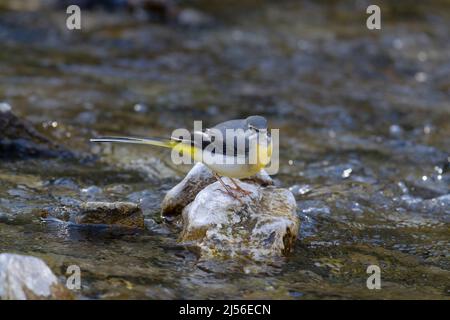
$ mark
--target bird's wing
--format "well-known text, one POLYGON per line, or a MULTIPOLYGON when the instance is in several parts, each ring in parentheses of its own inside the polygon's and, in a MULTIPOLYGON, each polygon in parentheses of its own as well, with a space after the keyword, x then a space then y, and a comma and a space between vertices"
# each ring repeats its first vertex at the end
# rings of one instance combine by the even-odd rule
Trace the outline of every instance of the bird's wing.
POLYGON ((170 137, 174 141, 189 144, 204 151, 207 147, 212 153, 236 156, 246 156, 249 151, 249 142, 248 131, 244 131, 246 128, 246 121, 242 119, 238 119, 236 120, 231 120, 223 122, 211 128, 208 128, 203 131, 194 131, 192 134, 190 139, 179 137, 170 137), (234 131, 238 134, 228 141, 227 141, 227 129, 235 130, 240 129, 243 131, 234 131), (242 143, 238 144, 238 139, 242 143))
MULTIPOLYGON (((239 129, 246 130, 247 128, 247 124, 245 119, 237 119, 235 120, 229 120, 218 124, 211 128, 212 129, 217 129, 221 131, 224 136, 225 136, 226 129, 230 129, 234 130, 239 129)), ((205 130, 209 130, 211 129, 207 129, 205 130)))
POLYGON ((236 135, 234 135, 227 137, 225 130, 215 129, 217 128, 212 128, 205 131, 202 135, 205 139, 203 140, 202 145, 203 149, 209 146, 209 150, 215 150, 212 152, 232 156, 244 156, 248 154, 249 148, 249 139, 248 132, 240 131, 242 132, 236 132, 236 135))

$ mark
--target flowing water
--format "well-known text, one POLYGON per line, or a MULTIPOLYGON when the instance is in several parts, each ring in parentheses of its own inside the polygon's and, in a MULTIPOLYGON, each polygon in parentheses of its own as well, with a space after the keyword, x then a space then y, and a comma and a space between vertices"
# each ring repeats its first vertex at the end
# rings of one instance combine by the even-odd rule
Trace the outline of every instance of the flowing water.
POLYGON ((369 31, 365 25, 367 2, 333 1, 281 1, 276 4, 266 1, 241 1, 200 1, 195 4, 208 17, 206 25, 194 23, 186 25, 154 23, 125 12, 83 11, 83 30, 67 31, 64 10, 0 11, 0 100, 9 103, 17 115, 31 121, 40 132, 74 150, 97 155, 100 161, 53 159, 2 159, 0 163, 0 252, 14 252, 42 257, 63 282, 68 265, 81 266, 82 286, 76 297, 97 299, 250 298, 299 299, 324 298, 376 298, 448 299, 450 287, 449 233, 450 211, 450 2, 434 0, 426 5, 408 1, 382 6, 382 31, 369 31), (277 184, 290 189, 296 196, 301 227, 294 253, 267 264, 204 261, 177 243, 177 230, 161 222, 159 211, 163 194, 181 179, 188 168, 174 167, 166 150, 137 146, 90 145, 87 139, 98 134, 168 136, 175 127, 192 129, 194 120, 203 120, 205 126, 253 114, 266 115, 272 128, 280 128, 280 172, 274 177, 277 184), (140 231, 117 228, 89 227, 39 219, 38 210, 85 201, 129 201, 142 204, 147 229, 140 231), (368 290, 366 284, 368 265, 381 267, 382 290, 368 290))

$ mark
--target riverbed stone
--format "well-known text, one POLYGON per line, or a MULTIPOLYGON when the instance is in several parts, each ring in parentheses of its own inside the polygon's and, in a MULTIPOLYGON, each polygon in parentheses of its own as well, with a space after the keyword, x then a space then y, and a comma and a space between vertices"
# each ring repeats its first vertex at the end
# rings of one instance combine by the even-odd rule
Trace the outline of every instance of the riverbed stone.
POLYGON ((80 205, 80 212, 72 216, 72 221, 81 224, 100 224, 117 225, 134 228, 144 228, 144 217, 141 208, 136 204, 129 202, 85 202, 80 205))
MULTIPOLYGON (((252 194, 242 197, 240 201, 226 194, 219 182, 215 182, 198 193, 194 201, 184 208, 182 215, 183 228, 180 238, 180 242, 198 248, 202 257, 245 258, 256 260, 264 260, 270 257, 286 255, 293 250, 300 223, 296 210, 296 202, 294 196, 289 190, 272 186, 264 187, 252 182, 240 182, 240 186, 252 194)), ((223 178, 227 185, 231 183, 228 178, 223 178)))
MULTIPOLYGON (((167 193, 162 203, 161 208, 162 216, 169 218, 181 215, 184 208, 193 201, 198 193, 207 186, 217 181, 210 169, 202 163, 197 163, 188 173, 183 180, 170 190, 167 193)), ((252 181, 265 186, 274 184, 269 175, 263 170, 253 177, 243 180, 252 181)))
POLYGON ((36 257, 8 253, 0 254, 0 300, 26 300, 49 299, 68 299, 73 298, 71 294, 64 286, 60 284, 57 278, 43 260, 36 257))
POLYGON ((99 225, 112 225, 130 228, 144 229, 145 227, 143 213, 139 205, 131 202, 81 202, 76 205, 70 206, 53 207, 40 210, 39 215, 43 218, 48 218, 50 217, 78 224, 99 225))

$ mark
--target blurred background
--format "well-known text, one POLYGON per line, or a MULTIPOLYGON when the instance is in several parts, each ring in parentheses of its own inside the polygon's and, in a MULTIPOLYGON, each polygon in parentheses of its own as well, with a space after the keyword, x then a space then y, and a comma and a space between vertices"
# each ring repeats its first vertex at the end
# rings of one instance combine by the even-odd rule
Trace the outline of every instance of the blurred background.
POLYGON ((449 298, 450 127, 450 1, 376 1, 381 8, 382 30, 368 30, 366 8, 374 1, 250 0, 231 1, 207 0, 39 0, 17 1, 0 0, 0 105, 34 128, 43 145, 28 153, 29 141, 19 133, 0 132, 0 251, 30 254, 43 258, 61 276, 68 265, 78 263, 85 274, 81 296, 91 298, 415 298, 449 298), (165 192, 179 181, 188 168, 173 167, 167 152, 154 148, 88 144, 88 138, 99 135, 169 136, 174 128, 192 128, 194 120, 203 120, 205 126, 254 114, 265 115, 272 128, 280 128, 280 173, 274 177, 278 185, 291 189, 296 197, 302 225, 294 255, 268 266, 258 266, 259 271, 247 276, 242 265, 197 261, 194 254, 176 245, 176 233, 159 221, 159 206, 165 192), (144 209, 147 230, 135 233, 90 230, 59 223, 42 222, 35 210, 55 208, 85 200, 139 202, 144 209), (367 291, 365 269, 370 263, 382 266, 382 291, 367 291), (66 29, 66 6, 72 4, 80 5, 82 30, 66 29), (56 152, 41 152, 46 146, 56 152))

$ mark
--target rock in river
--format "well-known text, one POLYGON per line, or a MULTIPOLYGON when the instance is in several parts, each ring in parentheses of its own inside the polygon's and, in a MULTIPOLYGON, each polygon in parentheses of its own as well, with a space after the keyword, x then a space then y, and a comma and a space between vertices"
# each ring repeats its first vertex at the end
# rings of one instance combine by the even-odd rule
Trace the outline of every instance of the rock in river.
POLYGON ((108 225, 113 225, 131 228, 137 228, 142 229, 145 227, 143 214, 141 208, 136 204, 129 202, 83 202, 78 205, 44 209, 39 212, 41 217, 46 218, 50 216, 65 221, 69 221, 77 224, 108 225))
POLYGON ((41 259, 34 257, 15 254, 4 253, 0 255, 0 300, 52 299, 70 299, 71 295, 66 288, 59 283, 57 278, 46 264, 41 259))
MULTIPOLYGON (((285 255, 292 250, 296 239, 300 223, 296 210, 296 202, 294 196, 289 190, 272 186, 270 178, 263 172, 258 179, 252 179, 240 182, 240 186, 252 194, 243 196, 240 201, 225 193, 219 182, 212 183, 213 179, 207 168, 202 165, 196 165, 182 182, 169 191, 163 204, 162 213, 172 217, 181 211, 183 228, 180 238, 180 242, 200 249, 201 257, 248 258, 258 261, 264 260, 269 257, 285 255)), ((231 180, 224 178, 225 182, 231 186, 231 180)))
POLYGON ((36 157, 59 157, 70 158, 75 157, 74 153, 59 145, 53 142, 35 130, 31 123, 25 120, 20 119, 12 113, 11 108, 7 103, 0 103, 0 158, 13 158, 36 157))
POLYGON ((79 213, 73 216, 73 221, 80 224, 102 224, 117 225, 134 228, 144 228, 144 220, 142 211, 138 205, 128 202, 86 202, 81 204, 79 213))

